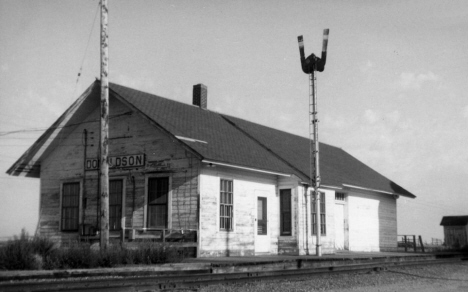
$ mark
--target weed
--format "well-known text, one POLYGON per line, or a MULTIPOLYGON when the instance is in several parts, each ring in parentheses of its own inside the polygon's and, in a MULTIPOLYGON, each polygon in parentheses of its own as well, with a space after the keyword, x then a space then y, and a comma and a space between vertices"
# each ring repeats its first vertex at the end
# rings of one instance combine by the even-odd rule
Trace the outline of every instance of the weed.
POLYGON ((182 261, 185 255, 183 251, 167 244, 149 241, 143 242, 136 244, 131 248, 127 248, 118 246, 112 246, 106 250, 99 250, 93 249, 89 243, 73 242, 67 247, 57 248, 53 242, 49 239, 41 237, 30 237, 23 229, 19 237, 15 237, 4 246, 0 248, 0 270, 60 269, 69 269, 105 267, 113 267, 125 265, 144 264, 148 265, 178 262, 182 261))

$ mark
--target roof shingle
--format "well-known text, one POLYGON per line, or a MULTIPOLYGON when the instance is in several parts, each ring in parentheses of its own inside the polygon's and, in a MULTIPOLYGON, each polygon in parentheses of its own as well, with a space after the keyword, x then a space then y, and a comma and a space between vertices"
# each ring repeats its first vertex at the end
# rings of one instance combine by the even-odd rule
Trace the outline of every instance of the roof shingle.
MULTIPOLYGON (((133 105, 146 115, 175 136, 181 136, 204 141, 208 143, 189 142, 189 146, 206 159, 265 170, 293 174, 305 181, 309 181, 310 166, 309 159, 309 139, 233 117, 202 109, 198 107, 174 101, 125 87, 115 84, 111 84, 111 90, 133 105)), ((320 143, 320 167, 322 184, 340 187, 344 184, 372 189, 410 197, 416 197, 414 195, 397 184, 377 172, 341 149, 324 143, 320 143)))

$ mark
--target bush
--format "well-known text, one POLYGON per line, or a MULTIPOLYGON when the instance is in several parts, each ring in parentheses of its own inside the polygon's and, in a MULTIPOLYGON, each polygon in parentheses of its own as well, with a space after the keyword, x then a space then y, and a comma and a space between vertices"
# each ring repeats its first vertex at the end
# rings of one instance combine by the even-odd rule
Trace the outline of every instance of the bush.
POLYGON ((56 248, 53 242, 47 238, 37 237, 30 238, 23 228, 19 237, 15 236, 14 240, 8 241, 6 245, 0 248, 0 270, 62 269, 69 269, 105 267, 114 267, 123 265, 144 264, 144 265, 170 263, 182 261, 185 255, 183 250, 162 243, 152 242, 151 241, 143 242, 131 249, 118 246, 111 246, 109 249, 101 251, 92 249, 89 243, 73 243, 67 248, 56 248))
POLYGON ((23 228, 19 237, 15 236, 13 240, 9 240, 0 250, 0 270, 22 270, 41 269, 43 266, 43 259, 49 255, 53 249, 54 243, 47 238, 37 237, 30 238, 25 230, 23 228))
POLYGON ((73 243, 70 247, 66 248, 62 248, 57 250, 51 254, 47 261, 49 269, 69 269, 88 268, 92 268, 96 266, 97 258, 93 255, 89 244, 73 243))

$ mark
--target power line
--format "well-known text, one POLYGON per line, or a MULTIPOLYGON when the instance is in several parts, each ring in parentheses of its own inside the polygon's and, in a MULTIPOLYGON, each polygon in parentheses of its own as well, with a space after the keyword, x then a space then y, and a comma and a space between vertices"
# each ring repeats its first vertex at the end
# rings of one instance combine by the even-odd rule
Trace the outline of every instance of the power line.
MULTIPOLYGON (((0 132, 0 136, 3 136, 18 133, 22 133, 40 131, 44 131, 50 129, 60 129, 89 123, 93 123, 100 122, 100 121, 101 120, 97 119, 96 120, 92 120, 63 126, 44 128, 35 128, 18 130, 10 131, 0 132)), ((131 112, 124 112, 126 113, 118 114, 113 116, 109 116, 109 119, 111 119, 127 115, 131 115, 133 113, 131 112)))
POLYGON ((83 55, 82 61, 77 75, 77 79, 75 84, 75 88, 74 88, 72 97, 75 96, 80 77, 81 77, 82 70, 84 62, 85 61, 89 46, 92 34, 92 33, 94 30, 94 28, 98 13, 100 6, 99 0, 98 3, 95 14, 94 18, 89 35, 85 51, 83 55))

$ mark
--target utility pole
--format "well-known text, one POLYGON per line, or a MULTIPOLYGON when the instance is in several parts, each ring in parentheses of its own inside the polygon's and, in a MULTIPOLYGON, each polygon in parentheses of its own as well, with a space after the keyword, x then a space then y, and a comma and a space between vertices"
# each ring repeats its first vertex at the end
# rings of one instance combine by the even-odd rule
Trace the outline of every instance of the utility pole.
POLYGON ((108 135, 109 113, 109 93, 108 70, 108 35, 107 31, 108 15, 108 11, 107 0, 101 0, 101 39, 100 43, 101 53, 101 90, 100 107, 101 111, 100 116, 100 183, 101 186, 100 191, 100 218, 100 246, 101 250, 107 250, 109 243, 109 176, 108 153, 108 135))
POLYGON ((313 54, 306 58, 304 51, 303 37, 299 35, 298 40, 300 53, 301 65, 303 72, 309 75, 310 80, 309 97, 309 128, 310 150, 310 183, 313 187, 315 202, 315 212, 316 248, 316 256, 322 256, 321 241, 321 222, 320 193, 319 191, 321 179, 320 175, 319 158, 318 124, 317 113, 317 101, 316 78, 315 73, 316 71, 323 72, 326 62, 328 39, 329 29, 325 29, 323 33, 323 42, 321 58, 319 58, 313 54))

